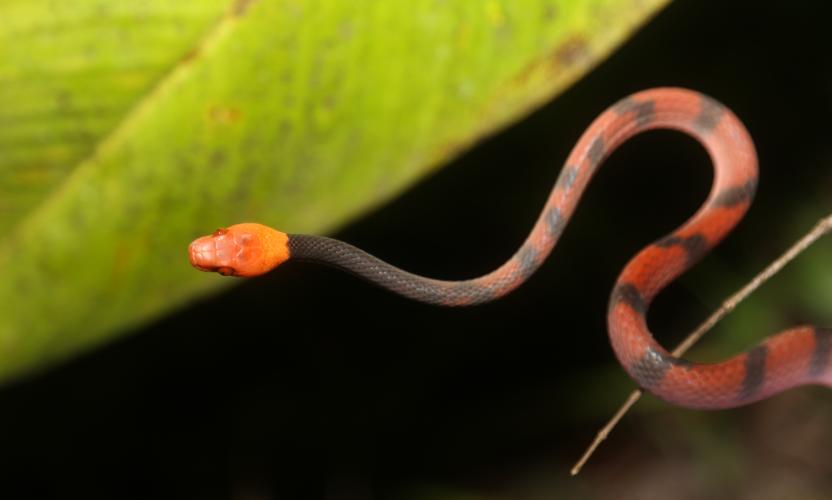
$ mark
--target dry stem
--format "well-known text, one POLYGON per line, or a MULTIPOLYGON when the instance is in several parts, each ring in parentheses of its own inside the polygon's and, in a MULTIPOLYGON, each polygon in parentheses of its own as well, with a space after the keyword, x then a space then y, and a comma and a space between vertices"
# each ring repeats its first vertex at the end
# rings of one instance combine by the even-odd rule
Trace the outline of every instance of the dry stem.
MULTIPOLYGON (((778 272, 789 262, 811 245, 819 238, 832 230, 832 213, 820 220, 813 229, 793 245, 782 255, 772 263, 740 290, 723 302, 721 306, 672 351, 673 356, 680 357, 723 317, 729 313, 753 291, 778 272)), ((635 404, 642 394, 642 390, 634 390, 616 413, 600 431, 580 459, 573 467, 570 472, 572 476, 577 475, 583 466, 601 443, 605 440, 612 430, 631 407, 635 404)))

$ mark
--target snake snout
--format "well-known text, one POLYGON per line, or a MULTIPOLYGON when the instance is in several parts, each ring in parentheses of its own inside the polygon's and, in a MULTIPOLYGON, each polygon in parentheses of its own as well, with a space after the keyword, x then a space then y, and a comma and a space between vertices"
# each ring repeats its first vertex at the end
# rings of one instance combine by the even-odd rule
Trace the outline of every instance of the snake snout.
POLYGON ((189 259, 192 266, 202 271, 211 272, 217 270, 217 264, 216 247, 211 236, 203 236, 193 241, 189 246, 189 259))
POLYGON ((257 223, 242 223, 219 229, 210 235, 198 238, 189 245, 189 255, 192 266, 202 271, 217 272, 226 276, 249 277, 261 275, 269 271, 288 259, 290 254, 287 234, 257 223))

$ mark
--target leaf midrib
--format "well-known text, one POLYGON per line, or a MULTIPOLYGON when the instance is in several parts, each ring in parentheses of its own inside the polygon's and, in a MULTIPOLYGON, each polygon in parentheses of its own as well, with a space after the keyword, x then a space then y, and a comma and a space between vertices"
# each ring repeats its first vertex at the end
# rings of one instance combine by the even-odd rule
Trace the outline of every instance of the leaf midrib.
POLYGON ((76 166, 52 189, 49 194, 16 224, 11 229, 4 240, 0 253, 6 253, 9 240, 28 226, 36 223, 39 217, 43 217, 48 210, 49 205, 62 197, 64 193, 71 192, 75 184, 82 182, 88 170, 95 168, 96 158, 117 147, 121 140, 128 135, 133 125, 141 120, 144 115, 151 112, 154 103, 180 82, 185 79, 190 69, 201 61, 217 47, 222 40, 231 32, 231 28, 245 15, 251 11, 250 6, 243 10, 235 8, 240 0, 235 0, 231 8, 222 13, 209 29, 183 52, 182 56, 153 83, 148 88, 112 127, 109 131, 101 135, 100 139, 90 148, 87 155, 76 162, 76 166))

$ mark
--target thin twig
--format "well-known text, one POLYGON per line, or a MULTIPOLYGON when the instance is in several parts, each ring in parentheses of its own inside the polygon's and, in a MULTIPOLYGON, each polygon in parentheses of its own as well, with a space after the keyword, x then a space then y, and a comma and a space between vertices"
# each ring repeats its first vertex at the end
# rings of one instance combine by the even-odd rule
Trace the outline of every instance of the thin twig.
MULTIPOLYGON (((819 221, 813 229, 793 245, 781 256, 773 262, 740 290, 723 302, 721 306, 672 351, 673 356, 680 357, 723 317, 729 313, 753 291, 778 272, 789 262, 811 245, 819 238, 832 230, 832 213, 819 221)), ((642 394, 642 390, 634 390, 616 413, 600 431, 580 459, 573 467, 570 472, 572 476, 577 475, 581 469, 597 448, 608 436, 627 411, 636 403, 642 394)))

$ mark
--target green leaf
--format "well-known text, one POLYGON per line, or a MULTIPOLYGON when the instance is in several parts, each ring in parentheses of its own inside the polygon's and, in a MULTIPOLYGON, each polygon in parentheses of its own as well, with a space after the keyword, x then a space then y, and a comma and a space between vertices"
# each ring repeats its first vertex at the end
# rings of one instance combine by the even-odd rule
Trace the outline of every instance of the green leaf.
POLYGON ((487 0, 449 2, 441 0, 259 0, 172 2, 160 0, 5 0, 0 7, 0 224, 4 230, 0 250, 0 378, 5 379, 48 364, 137 325, 227 282, 192 270, 185 251, 190 240, 217 227, 244 220, 257 220, 294 232, 326 232, 387 199, 483 137, 545 102, 593 66, 667 0, 487 0))

